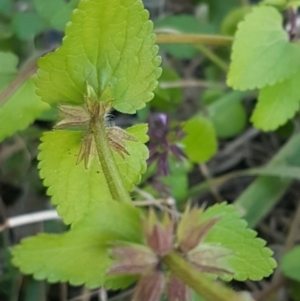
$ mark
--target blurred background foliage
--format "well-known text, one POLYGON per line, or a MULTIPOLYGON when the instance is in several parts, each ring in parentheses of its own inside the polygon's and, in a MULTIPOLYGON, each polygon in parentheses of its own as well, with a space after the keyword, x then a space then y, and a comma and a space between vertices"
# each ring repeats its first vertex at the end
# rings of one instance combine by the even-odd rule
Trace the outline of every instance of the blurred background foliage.
MULTIPOLYGON (((175 206, 181 211, 188 201, 207 206, 225 200, 236 205, 252 227, 256 229, 274 251, 280 266, 271 279, 259 282, 231 283, 230 286, 237 290, 249 290, 257 300, 300 300, 300 271, 299 248, 293 248, 299 241, 300 209, 299 205, 300 151, 299 115, 276 131, 265 133, 253 128, 249 121, 256 101, 256 92, 234 92, 226 86, 226 76, 230 60, 230 46, 191 45, 183 44, 161 44, 160 51, 163 61, 163 72, 153 100, 146 108, 131 116, 112 112, 113 118, 111 122, 123 127, 140 122, 150 122, 150 139, 149 146, 151 157, 148 170, 133 195, 140 204, 148 204, 156 200, 162 207, 175 206)), ((33 110, 34 105, 25 108, 35 97, 31 78, 35 71, 37 58, 60 45, 65 27, 79 0, 0 0, 0 195, 1 223, 4 224, 7 218, 53 208, 38 175, 37 162, 39 139, 43 131, 51 130, 57 118, 56 108, 43 107, 36 110, 35 120, 25 120, 22 113, 3 107, 12 100, 18 101, 22 110, 33 110), (18 119, 13 119, 17 112, 18 119)), ((143 0, 150 13, 156 33, 189 33, 234 36, 238 24, 258 1, 240 0, 143 0)), ((58 233, 65 230, 65 226, 58 220, 2 230, 0 242, 0 301, 26 301, 107 300, 129 300, 130 291, 106 294, 101 290, 90 292, 81 287, 71 287, 66 284, 51 285, 20 274, 10 263, 9 247, 19 242, 22 238, 42 231, 58 233)), ((199 296, 194 296, 194 301, 204 300, 199 296)))

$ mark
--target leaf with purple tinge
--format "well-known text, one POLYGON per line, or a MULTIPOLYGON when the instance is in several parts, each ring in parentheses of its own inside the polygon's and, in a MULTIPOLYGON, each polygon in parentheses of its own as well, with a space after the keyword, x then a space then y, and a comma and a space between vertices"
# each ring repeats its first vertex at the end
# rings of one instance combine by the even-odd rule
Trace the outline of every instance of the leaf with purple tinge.
POLYGON ((192 293, 190 288, 183 283, 180 279, 175 276, 171 274, 168 284, 167 291, 168 301, 192 301, 192 293))
POLYGON ((131 301, 159 301, 163 292, 165 284, 165 280, 163 272, 157 271, 150 274, 142 276, 138 282, 132 299, 131 301))
POLYGON ((154 269, 158 261, 157 255, 153 251, 147 247, 142 245, 126 243, 119 242, 111 249, 110 253, 112 257, 115 261, 115 264, 108 270, 108 274, 129 274, 138 275, 143 274, 154 269))
POLYGON ((177 228, 177 241, 180 248, 183 252, 187 252, 191 250, 197 246, 202 241, 213 226, 218 222, 219 218, 213 218, 204 222, 199 221, 199 217, 203 212, 203 210, 198 208, 190 208, 190 205, 188 205, 183 215, 177 228))
POLYGON ((143 226, 148 246, 154 251, 157 255, 162 256, 166 255, 173 247, 173 228, 174 226, 172 221, 169 217, 167 213, 164 214, 163 222, 159 222, 159 221, 154 211, 150 210, 148 218, 144 220, 143 226))

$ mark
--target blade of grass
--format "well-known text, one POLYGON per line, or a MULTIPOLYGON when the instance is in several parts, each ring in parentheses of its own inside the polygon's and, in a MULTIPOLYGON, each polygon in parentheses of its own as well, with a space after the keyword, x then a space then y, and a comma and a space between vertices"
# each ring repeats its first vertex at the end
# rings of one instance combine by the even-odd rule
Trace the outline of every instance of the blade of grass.
POLYGON ((243 176, 259 176, 238 198, 235 202, 235 204, 242 213, 244 218, 248 221, 250 227, 255 227, 260 220, 271 210, 289 187, 293 179, 300 180, 300 133, 292 137, 281 149, 274 157, 266 167, 252 169, 232 172, 217 178, 211 179, 210 183, 205 182, 195 186, 190 190, 190 197, 195 197, 203 194, 209 191, 210 185, 217 187, 225 183, 226 181, 243 176))
POLYGON ((191 188, 189 192, 189 197, 195 197, 200 196, 210 190, 210 184, 215 188, 221 186, 226 182, 233 179, 241 177, 258 176, 264 176, 275 177, 300 180, 300 167, 291 167, 287 166, 273 167, 268 166, 266 167, 249 169, 231 172, 219 177, 213 178, 208 181, 202 183, 191 188))
MULTIPOLYGON (((260 222, 263 217, 265 217, 281 198, 290 185, 292 181, 291 179, 265 176, 260 176, 241 194, 235 202, 235 204, 242 213, 244 218, 248 221, 250 227, 255 227, 260 222)), ((273 158, 267 166, 267 168, 275 168, 287 166, 294 167, 300 167, 300 134, 298 133, 291 138, 273 158)))

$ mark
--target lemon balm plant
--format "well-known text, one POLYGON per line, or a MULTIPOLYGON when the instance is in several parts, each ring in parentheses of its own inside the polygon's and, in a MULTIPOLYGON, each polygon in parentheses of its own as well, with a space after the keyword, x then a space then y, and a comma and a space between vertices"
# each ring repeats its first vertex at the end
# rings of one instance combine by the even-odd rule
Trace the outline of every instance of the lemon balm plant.
POLYGON ((140 180, 146 169, 146 161, 149 155, 145 144, 148 140, 146 124, 139 124, 126 129, 107 124, 107 115, 112 109, 127 114, 133 114, 151 100, 160 74, 160 61, 151 22, 140 0, 82 0, 72 16, 71 21, 67 26, 62 46, 39 60, 36 83, 37 93, 45 105, 58 106, 61 118, 53 131, 44 133, 40 147, 39 160, 40 174, 51 198, 64 222, 70 225, 70 230, 60 235, 42 234, 28 238, 12 249, 12 261, 25 274, 32 274, 35 279, 45 279, 50 282, 68 282, 74 285, 84 285, 89 288, 104 287, 108 289, 125 288, 137 282, 132 299, 158 301, 164 293, 171 301, 191 299, 192 290, 209 301, 240 301, 253 300, 249 295, 236 292, 213 280, 217 277, 227 282, 233 279, 243 281, 247 279, 258 280, 271 274, 276 265, 271 250, 266 247, 264 241, 256 237, 256 232, 249 229, 233 206, 222 203, 203 210, 188 207, 179 219, 165 214, 158 216, 152 211, 147 214, 134 207, 129 193, 140 180))

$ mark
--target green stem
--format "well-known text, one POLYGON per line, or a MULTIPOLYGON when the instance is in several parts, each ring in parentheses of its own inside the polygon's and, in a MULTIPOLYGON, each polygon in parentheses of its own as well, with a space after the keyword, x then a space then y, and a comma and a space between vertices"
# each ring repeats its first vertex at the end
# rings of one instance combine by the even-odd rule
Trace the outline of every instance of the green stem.
POLYGON ((227 63, 218 56, 207 47, 208 46, 202 45, 197 45, 197 47, 201 53, 217 66, 222 70, 226 72, 227 72, 229 67, 228 67, 227 63))
POLYGON ((7 100, 13 95, 28 78, 35 74, 37 69, 36 60, 35 61, 31 61, 25 68, 21 70, 16 78, 10 83, 8 87, 5 88, 3 92, 0 93, 0 105, 4 105, 7 100))
POLYGON ((205 181, 205 182, 195 186, 191 188, 189 193, 189 197, 195 197, 207 192, 210 188, 212 185, 215 189, 216 188, 221 185, 227 181, 231 180, 231 179, 243 176, 254 176, 257 169, 248 169, 250 170, 236 171, 214 178, 210 179, 210 181, 205 181))
POLYGON ((170 270, 173 274, 182 280, 183 282, 208 301, 254 301, 248 294, 238 293, 230 289, 225 286, 210 279, 205 275, 197 270, 176 252, 172 251, 165 256, 163 260, 165 264, 170 270))
POLYGON ((226 182, 232 179, 240 177, 255 176, 262 176, 275 177, 293 179, 299 179, 298 175, 299 171, 298 172, 299 167, 285 166, 264 166, 266 167, 248 169, 246 170, 234 171, 218 177, 209 179, 210 180, 195 186, 191 188, 189 193, 189 197, 195 197, 200 195, 208 191, 212 187, 215 189, 226 182))
POLYGON ((96 119, 92 125, 92 130, 94 134, 95 143, 99 160, 109 188, 111 194, 114 199, 121 202, 132 202, 129 194, 125 188, 114 158, 109 142, 107 138, 106 130, 104 125, 103 120, 96 119))
POLYGON ((199 44, 220 45, 229 45, 233 42, 233 38, 228 36, 214 35, 189 34, 179 34, 175 33, 177 34, 157 34, 157 43, 162 44, 199 44))

